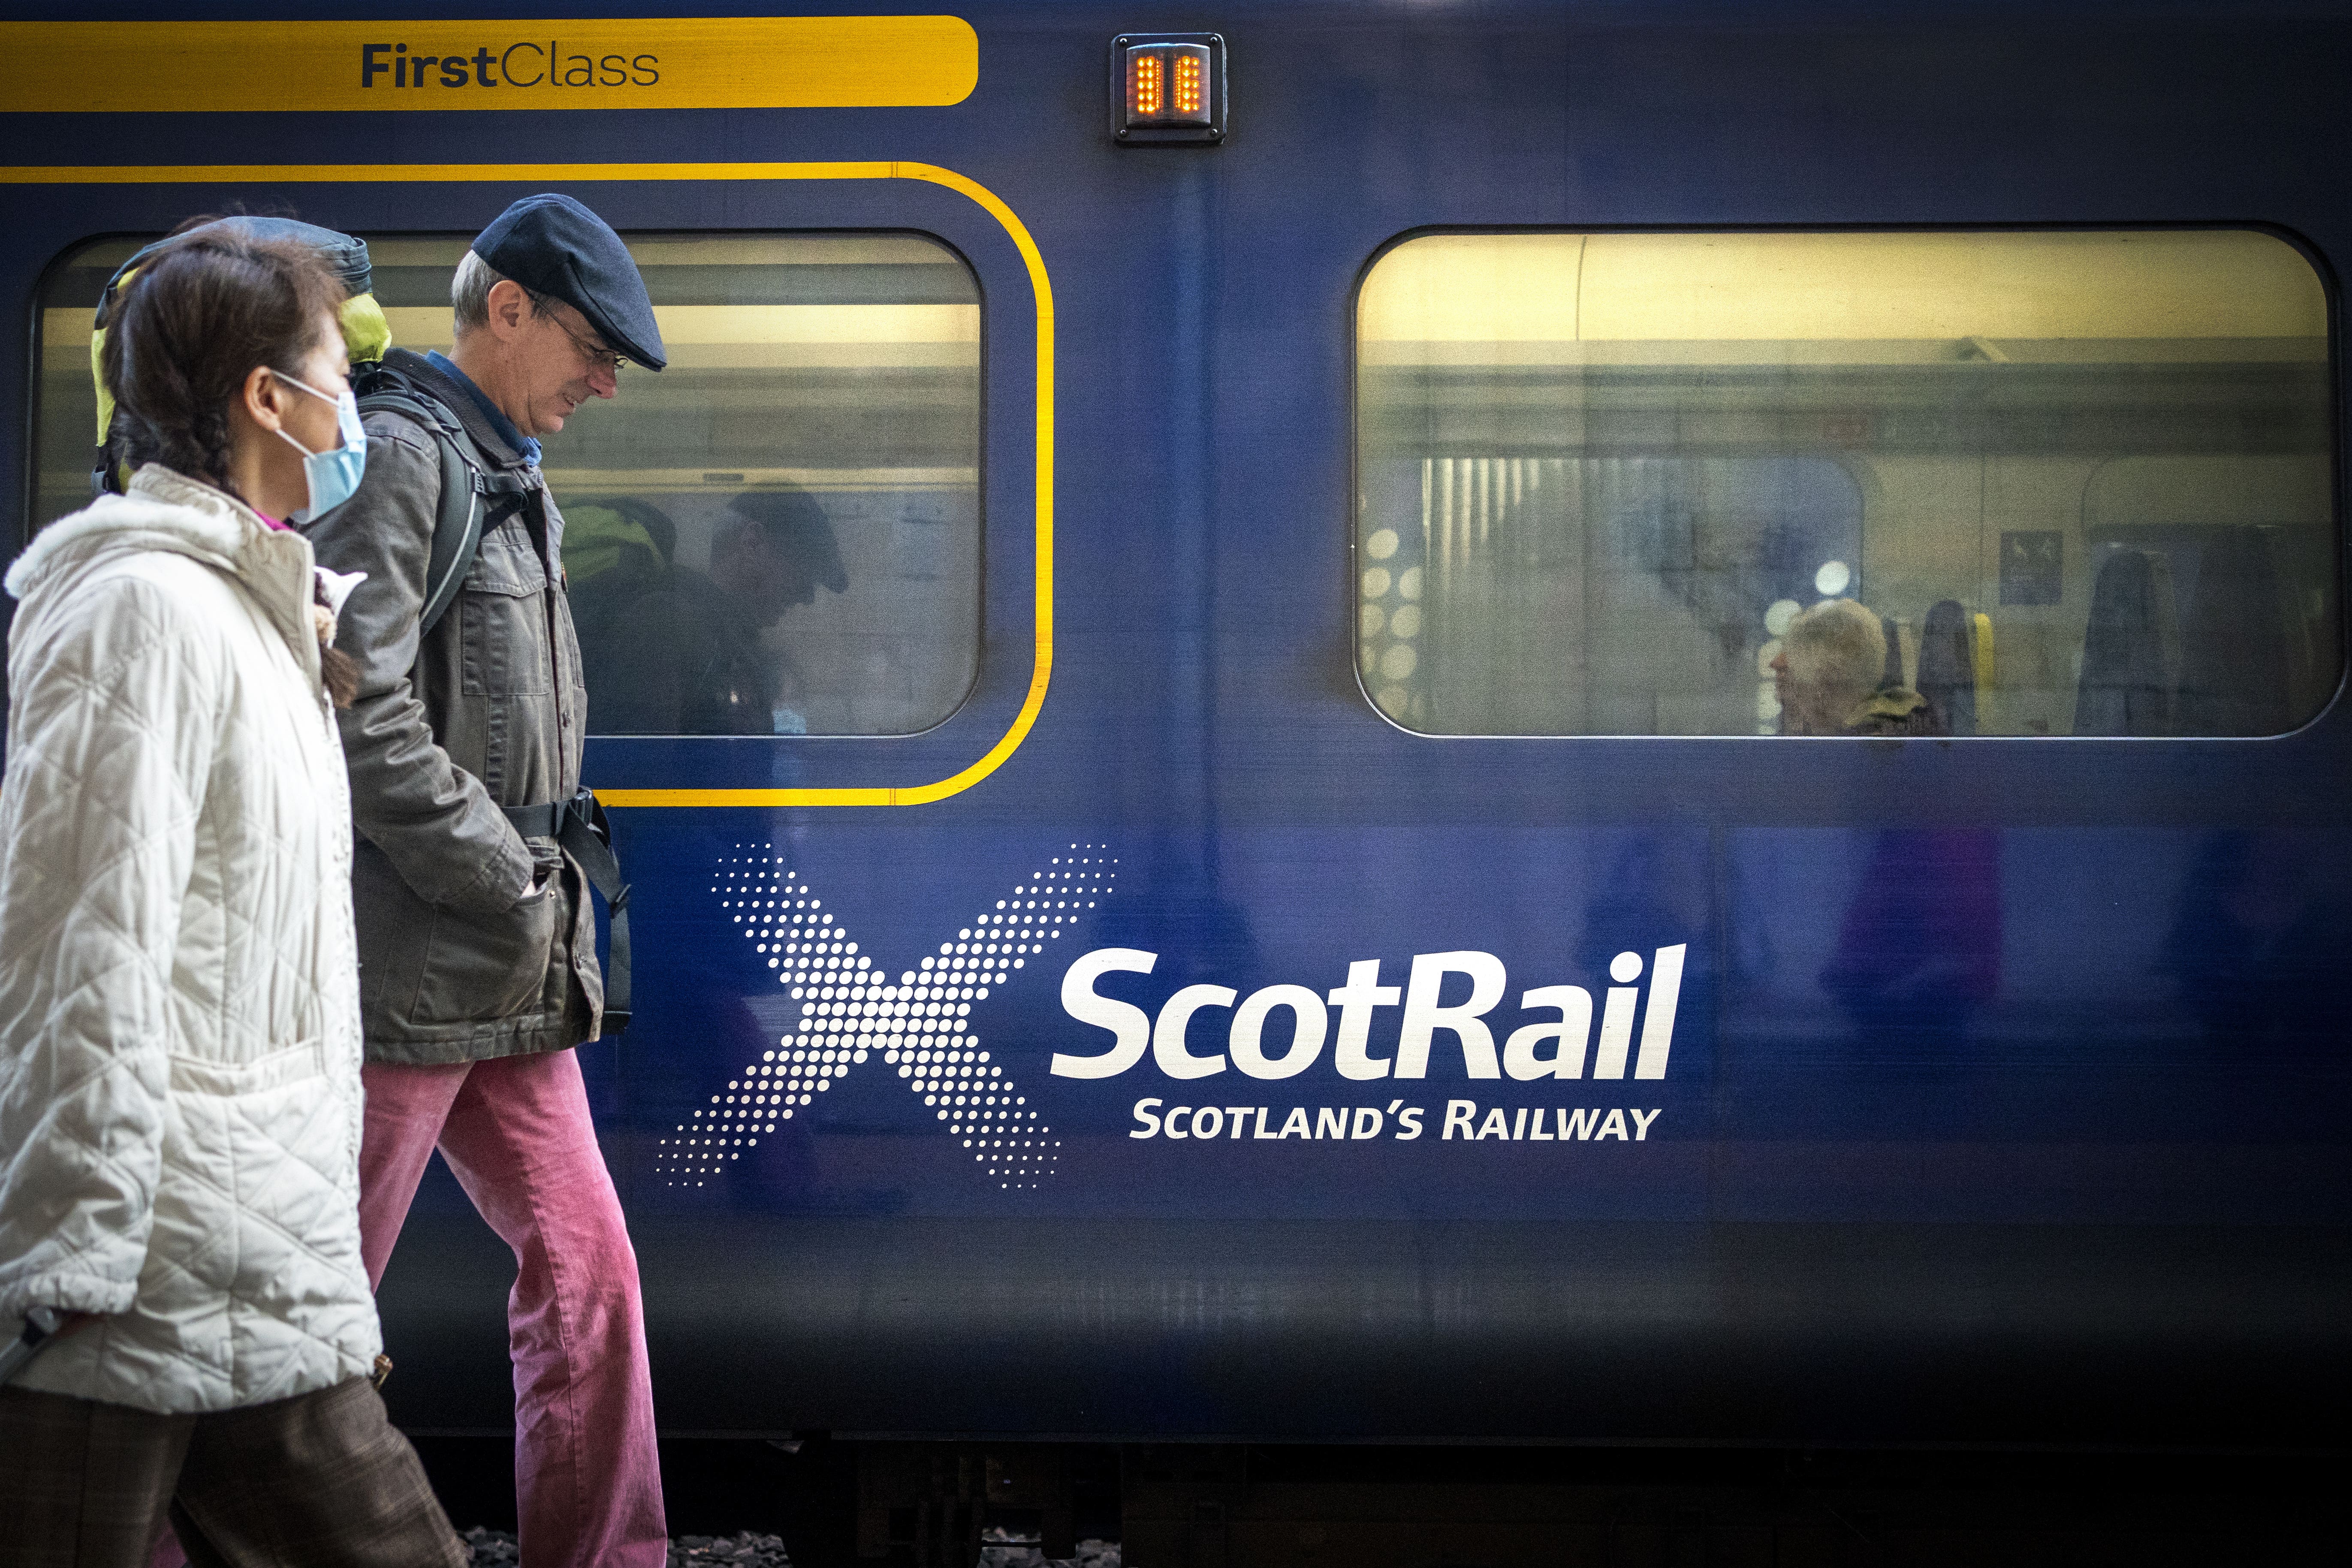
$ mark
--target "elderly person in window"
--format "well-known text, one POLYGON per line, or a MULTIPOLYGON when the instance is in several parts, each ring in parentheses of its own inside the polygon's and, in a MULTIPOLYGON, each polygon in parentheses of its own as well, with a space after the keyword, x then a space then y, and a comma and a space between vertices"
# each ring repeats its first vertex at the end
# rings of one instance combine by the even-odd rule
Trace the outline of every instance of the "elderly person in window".
POLYGON ((1886 636, 1879 617, 1855 600, 1837 599, 1822 602, 1797 616, 1783 636, 1781 651, 1770 662, 1781 710, 1781 733, 1790 735, 1942 735, 1948 731, 1924 696, 1884 679, 1887 658, 1886 636))

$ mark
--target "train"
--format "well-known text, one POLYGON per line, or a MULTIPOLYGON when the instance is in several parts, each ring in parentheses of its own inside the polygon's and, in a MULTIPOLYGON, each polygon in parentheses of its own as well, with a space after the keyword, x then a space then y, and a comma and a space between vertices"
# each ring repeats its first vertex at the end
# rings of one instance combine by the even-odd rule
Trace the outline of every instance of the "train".
MULTIPOLYGON (((2350 1372, 2352 717, 2346 715, 2341 258, 2352 253, 2339 100, 2352 41, 2342 6, 1404 0, 1238 0, 1217 7, 975 0, 949 17, 809 4, 790 16, 614 17, 252 20, 234 5, 128 4, 3 22, 0 290, 25 326, 0 353, 1 471, 24 538, 89 494, 89 315, 111 268, 192 213, 280 211, 364 237, 396 343, 446 344, 448 275, 474 231, 523 194, 572 194, 629 239, 674 356, 546 445, 591 678, 588 763, 634 888, 635 1021, 581 1055, 639 1253, 661 1421, 675 1434, 1150 1444, 2288 1447, 2330 1444, 2350 1372), (1887 687, 1925 696, 1937 733, 1794 735, 1770 667, 1797 616, 1843 597, 1876 617, 1887 687), (709 712, 595 709, 663 629, 643 585, 688 574, 741 595, 763 672, 709 712), (741 588, 728 541, 763 505, 809 519, 788 584, 741 588)), ((383 1286, 394 1416, 419 1433, 503 1430, 503 1251, 436 1172, 383 1286)))

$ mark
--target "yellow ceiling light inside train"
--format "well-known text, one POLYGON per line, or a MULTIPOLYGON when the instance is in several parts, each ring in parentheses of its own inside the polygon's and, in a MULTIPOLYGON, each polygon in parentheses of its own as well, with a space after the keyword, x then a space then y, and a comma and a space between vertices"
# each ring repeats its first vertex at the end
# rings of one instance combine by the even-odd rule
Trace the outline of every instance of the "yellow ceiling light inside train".
POLYGON ((2171 230, 1447 234, 1419 237, 1391 248, 1367 275, 1359 303, 1359 337, 1369 345, 1482 344, 1510 358, 1598 363, 1842 358, 2002 363, 2176 353, 2190 357, 2325 358, 2326 292, 2309 261, 2280 237, 2253 229, 2177 228, 2171 230))

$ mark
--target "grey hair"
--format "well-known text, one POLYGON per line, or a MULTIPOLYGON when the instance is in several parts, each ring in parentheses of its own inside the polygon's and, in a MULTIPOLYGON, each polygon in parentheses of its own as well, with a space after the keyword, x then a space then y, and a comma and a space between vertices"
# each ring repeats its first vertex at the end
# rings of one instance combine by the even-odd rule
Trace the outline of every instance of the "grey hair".
POLYGON ((1803 686, 1838 702, 1832 712, 1841 712, 1876 690, 1883 679, 1887 650, 1885 634, 1878 616, 1857 601, 1843 598, 1822 602, 1794 618, 1783 638, 1791 673, 1803 686))
MULTIPOLYGON (((470 248, 456 269, 451 287, 455 334, 459 335, 488 324, 488 296, 497 284, 508 279, 470 248)), ((544 313, 547 295, 523 285, 533 317, 544 313)))

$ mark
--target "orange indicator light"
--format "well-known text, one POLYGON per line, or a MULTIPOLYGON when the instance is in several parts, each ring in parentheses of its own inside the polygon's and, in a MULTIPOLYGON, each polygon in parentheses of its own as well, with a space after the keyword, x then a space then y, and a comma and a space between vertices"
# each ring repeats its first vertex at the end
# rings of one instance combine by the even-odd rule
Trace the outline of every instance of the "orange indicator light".
POLYGON ((1138 51, 1132 57, 1129 106, 1130 116, 1138 120, 1153 120, 1160 117, 1164 108, 1164 68, 1161 57, 1156 53, 1138 51))
POLYGON ((1204 52, 1188 48, 1172 51, 1174 69, 1172 119, 1199 121, 1206 120, 1206 100, 1204 52))
POLYGON ((1109 81, 1113 136, 1129 145, 1214 143, 1225 137, 1226 68, 1224 39, 1218 34, 1121 35, 1114 39, 1109 81))

